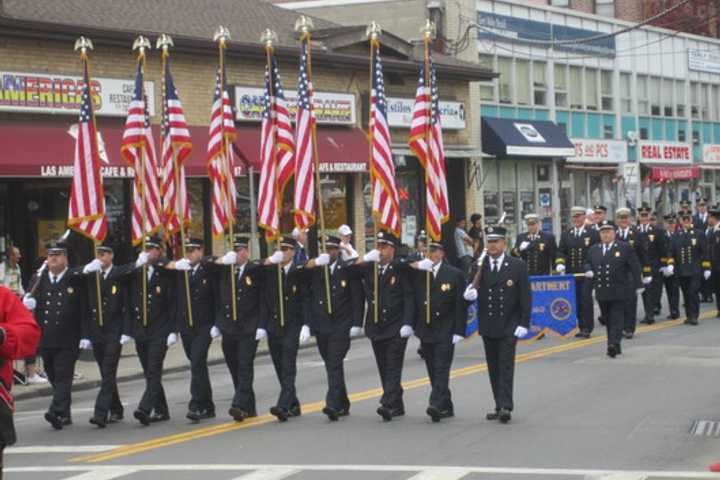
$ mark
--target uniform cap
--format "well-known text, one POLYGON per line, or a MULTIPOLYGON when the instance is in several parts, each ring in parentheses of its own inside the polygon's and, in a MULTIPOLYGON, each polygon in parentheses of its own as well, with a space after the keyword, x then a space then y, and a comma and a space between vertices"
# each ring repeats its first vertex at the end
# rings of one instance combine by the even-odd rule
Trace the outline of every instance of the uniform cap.
POLYGON ((501 226, 487 226, 485 229, 485 237, 489 240, 494 240, 503 239, 506 237, 507 231, 505 227, 501 226))

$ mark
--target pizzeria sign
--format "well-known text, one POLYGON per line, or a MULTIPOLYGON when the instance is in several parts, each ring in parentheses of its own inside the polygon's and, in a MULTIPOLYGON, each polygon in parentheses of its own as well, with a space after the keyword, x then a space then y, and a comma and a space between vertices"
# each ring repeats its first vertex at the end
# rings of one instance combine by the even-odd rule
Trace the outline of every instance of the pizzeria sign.
MULTIPOLYGON (((354 94, 327 92, 313 92, 313 99, 314 113, 318 124, 339 125, 356 125, 356 103, 354 94)), ((238 121, 255 122, 260 122, 262 118, 265 90, 262 88, 235 86, 235 97, 236 117, 238 121)), ((285 90, 284 92, 291 119, 294 120, 297 109, 297 90, 285 90)))

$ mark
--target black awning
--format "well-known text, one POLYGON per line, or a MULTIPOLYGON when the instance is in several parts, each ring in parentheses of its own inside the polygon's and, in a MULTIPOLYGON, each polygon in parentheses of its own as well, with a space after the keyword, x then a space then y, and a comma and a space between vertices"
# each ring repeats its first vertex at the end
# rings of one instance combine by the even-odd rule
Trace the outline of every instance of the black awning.
POLYGON ((528 120, 520 120, 490 117, 482 117, 482 151, 498 157, 509 156, 556 157, 575 157, 575 147, 558 125, 550 121, 528 120))

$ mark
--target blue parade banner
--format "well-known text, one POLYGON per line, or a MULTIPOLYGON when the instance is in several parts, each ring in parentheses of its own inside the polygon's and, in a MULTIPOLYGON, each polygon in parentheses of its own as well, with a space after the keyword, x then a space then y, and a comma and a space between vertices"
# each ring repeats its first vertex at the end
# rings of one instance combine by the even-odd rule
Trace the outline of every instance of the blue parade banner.
MULTIPOLYGON (((549 276, 530 276, 530 283, 532 298, 531 324, 528 334, 520 340, 526 341, 535 340, 545 333, 552 333, 565 338, 573 336, 577 329, 577 308, 575 300, 575 280, 573 275, 553 275, 549 276)), ((466 338, 477 333, 480 320, 477 315, 477 302, 483 299, 472 303, 468 309, 467 315, 466 338)))

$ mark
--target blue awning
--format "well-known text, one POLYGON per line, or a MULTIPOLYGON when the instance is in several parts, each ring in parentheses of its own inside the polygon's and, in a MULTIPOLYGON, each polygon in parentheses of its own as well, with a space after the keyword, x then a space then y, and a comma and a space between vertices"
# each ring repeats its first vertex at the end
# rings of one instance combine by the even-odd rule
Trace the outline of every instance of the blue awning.
POLYGON ((554 157, 575 157, 575 147, 558 125, 550 121, 509 119, 505 118, 482 117, 482 151, 498 157, 511 156, 554 157))

